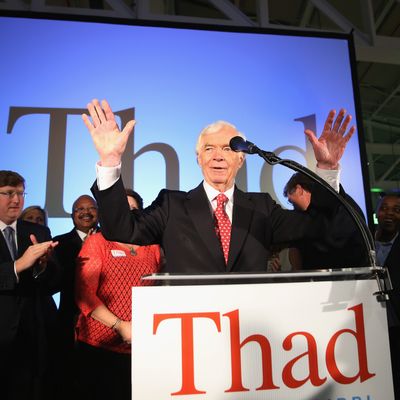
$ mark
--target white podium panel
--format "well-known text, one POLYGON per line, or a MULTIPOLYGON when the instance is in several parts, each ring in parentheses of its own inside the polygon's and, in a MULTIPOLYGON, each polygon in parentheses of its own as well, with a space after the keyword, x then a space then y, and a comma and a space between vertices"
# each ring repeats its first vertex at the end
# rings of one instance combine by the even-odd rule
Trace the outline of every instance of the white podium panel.
POLYGON ((194 400, 375 400, 394 400, 385 305, 378 302, 373 294, 378 289, 376 280, 341 281, 187 286, 154 286, 133 288, 132 379, 132 395, 134 400, 165 399, 194 400))

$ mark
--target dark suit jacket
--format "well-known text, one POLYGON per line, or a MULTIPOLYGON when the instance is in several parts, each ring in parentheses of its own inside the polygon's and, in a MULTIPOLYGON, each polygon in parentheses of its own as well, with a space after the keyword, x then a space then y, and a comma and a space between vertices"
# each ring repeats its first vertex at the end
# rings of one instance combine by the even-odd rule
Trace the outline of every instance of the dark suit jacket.
POLYGON ((393 288, 393 291, 391 295, 391 300, 390 302, 393 307, 398 319, 400 320, 400 234, 394 242, 390 251, 386 259, 384 266, 388 268, 393 288))
POLYGON ((390 295, 390 300, 388 304, 389 330, 390 347, 391 353, 392 367, 395 396, 396 399, 400 399, 400 234, 394 242, 389 254, 386 259, 384 266, 388 268, 393 288, 393 290, 390 295))
POLYGON ((55 249, 55 253, 59 262, 63 268, 64 274, 61 286, 60 295, 59 315, 61 332, 64 344, 72 345, 74 340, 74 332, 76 319, 79 312, 79 310, 75 303, 74 296, 76 261, 83 243, 75 228, 70 231, 70 232, 54 237, 53 241, 58 241, 59 243, 55 249), (68 340, 68 344, 64 342, 68 340))
MULTIPOLYGON (((0 234, 0 364, 0 370, 4 369, 0 375, 0 381, 4 379, 4 383, 8 383, 7 374, 11 364, 16 362, 18 351, 26 360, 30 360, 32 373, 39 377, 43 375, 48 365, 49 357, 55 346, 53 340, 57 335, 57 311, 52 295, 59 290, 58 284, 61 273, 59 265, 53 261, 49 261, 46 270, 36 278, 33 277, 33 268, 28 269, 19 274, 19 282, 15 275, 13 262, 3 235, 0 234)), ((51 240, 49 229, 40 225, 23 221, 17 221, 18 259, 31 244, 30 234, 34 234, 39 242, 51 240)), ((24 377, 17 376, 17 380, 22 386, 24 377)))
MULTIPOLYGON (((368 253, 362 236, 356 224, 343 205, 338 205, 338 208, 329 225, 329 229, 317 240, 304 240, 296 245, 301 253, 302 263, 302 269, 346 268, 353 267, 364 267, 369 265, 368 253)), ((364 219, 362 211, 355 201, 341 189, 340 194, 349 204, 360 217, 364 219)))
MULTIPOLYGON (((165 252, 166 264, 162 272, 185 273, 211 273, 253 271, 266 271, 270 243, 283 243, 295 241, 306 235, 316 235, 322 230, 327 222, 316 213, 316 202, 320 196, 313 196, 313 205, 307 213, 303 212, 284 210, 271 199, 270 195, 262 193, 245 193, 235 187, 231 241, 228 263, 226 267, 221 247, 215 232, 213 218, 207 197, 202 184, 188 192, 162 190, 152 205, 143 211, 129 211, 121 178, 109 189, 100 192, 94 184, 92 191, 98 203, 100 223, 103 235, 109 240, 147 245, 154 243, 161 244, 165 252)), ((327 214, 333 210, 327 208, 327 214)))

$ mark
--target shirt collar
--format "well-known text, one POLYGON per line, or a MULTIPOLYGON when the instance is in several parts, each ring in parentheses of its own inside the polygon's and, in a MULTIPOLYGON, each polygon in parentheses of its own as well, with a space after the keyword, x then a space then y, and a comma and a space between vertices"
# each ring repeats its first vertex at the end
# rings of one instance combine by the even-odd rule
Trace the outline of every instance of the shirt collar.
POLYGON ((4 230, 7 226, 11 226, 14 230, 16 233, 17 220, 15 220, 12 224, 8 225, 4 223, 4 222, 0 220, 0 230, 3 231, 4 231, 4 230))
POLYGON ((78 234, 82 241, 86 238, 87 235, 88 234, 80 230, 76 229, 77 234, 78 234))
MULTIPOLYGON (((221 192, 216 189, 204 180, 203 182, 203 186, 206 193, 207 197, 210 202, 211 203, 221 192)), ((234 184, 231 188, 224 192, 223 193, 227 196, 228 200, 228 202, 233 202, 234 184)))
POLYGON ((376 242, 383 246, 389 246, 393 245, 393 244, 397 237, 398 237, 399 233, 395 233, 397 234, 392 238, 392 240, 385 242, 376 240, 376 242))

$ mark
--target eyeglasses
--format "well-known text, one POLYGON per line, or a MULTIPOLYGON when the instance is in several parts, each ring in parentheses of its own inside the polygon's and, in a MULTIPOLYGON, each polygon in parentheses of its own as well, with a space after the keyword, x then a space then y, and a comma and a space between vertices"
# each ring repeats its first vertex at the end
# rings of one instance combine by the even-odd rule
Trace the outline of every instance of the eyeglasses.
POLYGON ((26 192, 20 191, 8 191, 6 192, 0 192, 0 195, 6 197, 10 198, 8 199, 13 199, 15 195, 19 198, 24 198, 27 194, 26 192))
POLYGON ((97 211, 98 208, 93 206, 89 207, 79 207, 74 209, 73 211, 76 213, 81 213, 87 211, 92 212, 97 211))

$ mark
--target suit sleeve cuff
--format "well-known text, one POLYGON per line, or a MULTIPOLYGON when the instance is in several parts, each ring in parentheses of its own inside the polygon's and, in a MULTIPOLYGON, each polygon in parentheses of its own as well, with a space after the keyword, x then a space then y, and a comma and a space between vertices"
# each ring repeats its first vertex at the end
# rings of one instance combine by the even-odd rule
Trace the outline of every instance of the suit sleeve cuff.
POLYGON ((16 270, 16 264, 14 261, 14 272, 16 279, 16 283, 19 283, 19 278, 18 274, 16 270))
POLYGON ((316 174, 326 181, 336 192, 339 192, 340 188, 340 176, 341 170, 340 165, 338 170, 331 170, 323 169, 316 167, 316 174))
POLYGON ((121 163, 117 166, 113 167, 104 167, 96 163, 96 171, 97 185, 99 190, 105 190, 112 186, 119 178, 121 174, 121 163))

